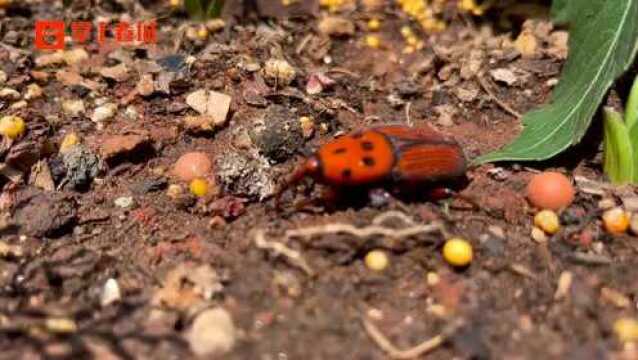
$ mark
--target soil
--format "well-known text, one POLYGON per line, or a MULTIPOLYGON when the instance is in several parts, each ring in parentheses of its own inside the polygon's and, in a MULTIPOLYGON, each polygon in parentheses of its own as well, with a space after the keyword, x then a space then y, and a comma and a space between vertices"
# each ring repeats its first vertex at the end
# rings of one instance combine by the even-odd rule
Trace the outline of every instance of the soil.
MULTIPOLYGON (((257 2, 258 14, 234 4, 226 12, 226 26, 204 38, 189 38, 187 29, 201 27, 162 1, 74 1, 67 9, 59 2, 16 2, 0 12, 0 68, 8 77, 3 86, 17 90, 20 98, 0 97, 0 115, 23 116, 28 129, 22 138, 2 142, 0 290, 0 359, 68 358, 133 359, 211 358, 248 359, 384 359, 393 355, 363 324, 370 323, 398 349, 407 349, 442 333, 445 341, 420 358, 536 359, 598 359, 627 357, 612 328, 618 317, 636 316, 638 295, 638 243, 633 235, 608 235, 600 228, 600 200, 617 202, 634 197, 634 189, 607 187, 601 169, 600 138, 594 134, 554 162, 539 164, 492 164, 469 168, 458 198, 407 201, 384 195, 358 201, 348 198, 329 201, 321 198, 321 185, 309 179, 287 189, 277 209, 272 195, 303 158, 338 134, 379 124, 430 125, 459 142, 469 159, 501 147, 516 137, 521 127, 519 115, 548 101, 565 59, 565 45, 554 40, 565 33, 540 18, 502 28, 497 9, 487 17, 470 17, 449 1, 440 17, 448 26, 440 33, 427 34, 392 2, 371 10, 364 5, 331 13, 312 1, 301 1, 288 7, 268 1, 257 2), (62 62, 42 65, 42 57, 53 54, 33 48, 33 24, 36 19, 95 20, 99 18, 119 21, 158 18, 158 44, 99 44, 91 39, 84 47, 89 57, 76 65, 62 62), (531 237, 533 210, 524 197, 525 185, 534 172, 550 168, 578 178, 576 201, 561 213, 562 230, 539 243, 531 237), (222 308, 232 318, 231 344, 208 355, 199 352, 191 328, 205 308, 222 308), (208 153, 214 165, 208 197, 196 198, 171 172, 177 158, 190 150, 208 153), (230 108, 215 108, 222 121, 189 127, 184 119, 201 115, 188 104, 187 96, 200 88, 231 96, 230 108), (452 234, 468 240, 476 252, 470 267, 453 269, 441 256, 442 243, 452 234), (330 224, 348 224, 366 230, 383 214, 394 217, 380 225, 394 235, 369 235, 329 232, 330 224), (366 267, 364 257, 372 249, 383 249, 389 257, 389 266, 379 273, 366 267), (265 67, 271 58, 286 61, 296 72, 289 83, 282 71, 271 77, 265 67), (322 34, 317 23, 337 15, 346 23, 344 33, 322 34), (401 28, 409 25, 424 45, 415 51, 406 51, 401 28), (95 107, 115 103, 118 110, 107 121, 92 121, 95 107), (430 224, 443 224, 444 231, 420 231, 402 238, 396 232, 430 224), (105 304, 105 283, 114 278, 120 291, 115 301, 105 304), (74 132, 80 141, 71 153, 60 150, 61 141, 74 132), (75 113, 64 110, 64 101, 82 99, 86 110, 75 113), (44 93, 21 104, 30 84, 38 84, 44 93), (124 77, 99 71, 120 64, 127 69, 124 77), (141 92, 144 73, 155 79, 150 93, 141 92), (309 94, 307 84, 315 76, 322 84, 319 93, 309 94), (367 46, 364 38, 374 33, 382 40, 379 48, 367 46), (379 31, 368 31, 366 22, 374 16, 382 20, 379 31), (526 29, 532 34, 535 46, 520 46, 526 29), (315 236, 302 235, 321 225, 315 236), (302 236, 285 235, 296 228, 302 236), (471 197, 479 207, 462 200, 471 197)), ((220 330, 213 325, 204 342, 215 343, 220 330)))

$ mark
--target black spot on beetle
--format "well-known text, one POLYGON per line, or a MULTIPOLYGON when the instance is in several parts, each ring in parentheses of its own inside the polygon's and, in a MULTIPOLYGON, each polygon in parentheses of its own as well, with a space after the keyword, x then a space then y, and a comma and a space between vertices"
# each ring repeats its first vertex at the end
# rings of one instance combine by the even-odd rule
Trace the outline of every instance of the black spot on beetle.
POLYGON ((369 157, 363 157, 363 159, 362 160, 365 166, 372 167, 375 165, 375 160, 373 158, 369 157))
POLYGON ((358 139, 362 137, 363 137, 363 133, 361 132, 356 132, 351 135, 353 139, 358 139))
POLYGON ((346 148, 339 148, 335 149, 333 153, 336 154, 341 154, 346 152, 347 151, 346 148))
POLYGON ((374 144, 372 142, 368 141, 362 141, 361 144, 362 149, 366 151, 370 151, 374 149, 374 144))
POLYGON ((348 179, 351 178, 352 173, 351 169, 344 169, 342 172, 342 176, 344 179, 348 179))

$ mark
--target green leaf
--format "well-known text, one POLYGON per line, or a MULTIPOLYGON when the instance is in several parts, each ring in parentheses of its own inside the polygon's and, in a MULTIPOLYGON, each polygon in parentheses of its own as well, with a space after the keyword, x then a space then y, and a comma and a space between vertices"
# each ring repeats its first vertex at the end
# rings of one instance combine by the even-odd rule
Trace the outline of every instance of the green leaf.
MULTIPOLYGON (((635 127, 636 121, 638 118, 638 75, 634 81, 626 104, 625 115, 625 122, 627 127, 631 130, 635 127)), ((632 137, 632 140, 638 141, 637 138, 632 137)))
POLYGON ((537 110, 527 113, 523 118, 524 129, 516 140, 502 149, 482 156, 474 160, 475 164, 494 161, 513 160, 543 160, 554 156, 582 139, 596 110, 613 81, 629 67, 636 53, 638 34, 638 0, 558 0, 558 4, 552 9, 558 20, 570 22, 569 57, 564 67, 560 82, 554 90, 551 103, 537 110))
POLYGON ((200 20, 204 18, 204 9, 202 5, 202 0, 185 0, 184 3, 185 8, 190 17, 193 18, 200 20))
POLYGON ((559 24, 563 24, 568 22, 570 17, 570 13, 573 9, 568 5, 574 5, 577 1, 563 0, 553 0, 551 8, 551 14, 553 21, 559 24))
POLYGON ((207 12, 207 17, 208 19, 217 18, 221 16, 221 13, 223 9, 224 4, 224 0, 212 0, 210 4, 209 5, 207 12))
POLYGON ((606 107, 603 111, 604 131, 604 171, 615 185, 634 181, 635 160, 633 155, 634 151, 632 145, 629 132, 620 114, 614 110, 606 107))

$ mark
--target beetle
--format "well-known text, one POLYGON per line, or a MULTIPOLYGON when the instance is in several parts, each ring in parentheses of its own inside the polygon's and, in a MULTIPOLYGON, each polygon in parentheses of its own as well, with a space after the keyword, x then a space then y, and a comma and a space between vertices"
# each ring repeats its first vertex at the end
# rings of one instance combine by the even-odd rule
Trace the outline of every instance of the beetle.
POLYGON ((307 176, 312 177, 316 181, 335 189, 366 187, 387 187, 391 185, 394 190, 411 189, 423 184, 439 184, 444 181, 460 178, 465 174, 467 162, 462 149, 455 140, 446 137, 427 125, 412 127, 401 125, 383 125, 356 131, 340 136, 322 145, 316 152, 301 163, 276 194, 277 203, 280 196, 287 188, 307 176))

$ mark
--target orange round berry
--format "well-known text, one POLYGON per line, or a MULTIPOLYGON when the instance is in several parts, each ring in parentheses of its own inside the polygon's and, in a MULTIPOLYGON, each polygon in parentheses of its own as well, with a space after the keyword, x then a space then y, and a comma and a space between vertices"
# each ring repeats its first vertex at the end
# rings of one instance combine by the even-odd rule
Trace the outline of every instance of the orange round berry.
POLYGON ((574 198, 575 192, 574 188, 569 179, 561 173, 548 171, 534 176, 529 183, 527 187, 527 196, 532 205, 538 208, 542 209, 559 210, 565 208, 571 204, 574 198))

